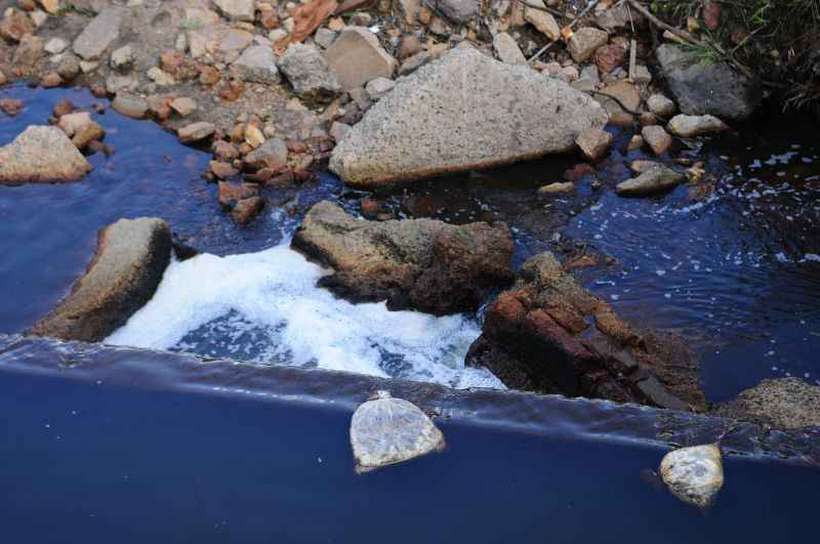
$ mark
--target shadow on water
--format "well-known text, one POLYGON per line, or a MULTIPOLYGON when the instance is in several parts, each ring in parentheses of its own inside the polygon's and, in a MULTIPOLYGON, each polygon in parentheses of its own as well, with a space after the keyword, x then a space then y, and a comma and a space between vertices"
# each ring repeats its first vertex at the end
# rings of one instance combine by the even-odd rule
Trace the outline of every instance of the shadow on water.
MULTIPOLYGON (((7 462, 0 464, 0 519, 6 539, 17 542, 94 542, 116 536, 117 542, 173 541, 224 542, 366 542, 387 537, 392 542, 727 542, 809 542, 817 530, 813 515, 819 474, 814 466, 769 461, 754 454, 725 457, 726 482, 712 508, 703 512, 683 504, 650 478, 666 448, 654 436, 666 427, 664 412, 635 406, 493 391, 459 392, 433 385, 289 368, 196 362, 192 356, 36 340, 0 339, 0 450, 7 462), (386 388, 434 413, 447 441, 446 451, 360 476, 355 474, 347 433, 352 409, 376 388, 386 388)), ((682 413, 681 432, 668 438, 682 444, 711 439, 725 421, 682 413)), ((747 439, 734 435, 728 439, 756 450, 762 436, 753 430, 747 439)))

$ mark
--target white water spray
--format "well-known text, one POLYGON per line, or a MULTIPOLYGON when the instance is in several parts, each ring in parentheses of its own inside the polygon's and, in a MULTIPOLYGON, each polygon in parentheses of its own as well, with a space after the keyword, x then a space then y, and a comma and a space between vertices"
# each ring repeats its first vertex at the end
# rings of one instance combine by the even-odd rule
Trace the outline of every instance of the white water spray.
POLYGON ((178 349, 196 351, 205 355, 221 355, 263 363, 302 365, 367 374, 436 382, 456 387, 504 387, 488 370, 465 368, 463 360, 469 345, 481 332, 475 319, 461 315, 439 317, 412 311, 388 312, 385 303, 350 304, 315 286, 323 270, 283 244, 261 252, 220 257, 209 254, 201 254, 183 262, 172 262, 166 271, 155 296, 122 327, 106 339, 106 343, 157 349, 178 349))

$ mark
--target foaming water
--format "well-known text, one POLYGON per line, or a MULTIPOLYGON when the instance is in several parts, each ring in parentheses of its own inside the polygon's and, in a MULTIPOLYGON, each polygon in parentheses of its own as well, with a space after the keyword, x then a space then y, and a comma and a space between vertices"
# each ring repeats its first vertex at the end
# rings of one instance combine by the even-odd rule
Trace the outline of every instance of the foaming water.
POLYGON ((387 377, 396 377, 440 383, 456 387, 504 387, 493 375, 484 369, 466 368, 463 361, 470 344, 480 333, 479 323, 472 317, 461 315, 439 317, 412 311, 388 311, 385 303, 350 304, 315 286, 324 271, 282 243, 265 251, 222 257, 205 253, 170 265, 153 299, 107 339, 106 343, 139 347, 188 351, 215 357, 230 357, 258 363, 309 366, 387 377))

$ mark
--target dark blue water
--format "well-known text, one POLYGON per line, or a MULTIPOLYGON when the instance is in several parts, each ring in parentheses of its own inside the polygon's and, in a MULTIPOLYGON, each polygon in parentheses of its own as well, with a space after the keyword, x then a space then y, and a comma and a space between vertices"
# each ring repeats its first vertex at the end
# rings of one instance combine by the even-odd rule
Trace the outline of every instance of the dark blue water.
MULTIPOLYGON (((348 439, 350 403, 308 403, 260 397, 254 391, 265 392, 267 370, 281 375, 271 389, 319 392, 316 373, 297 369, 232 371, 230 365, 188 376, 189 380, 217 378, 228 387, 245 387, 246 393, 195 393, 163 388, 162 365, 174 362, 149 355, 108 356, 103 351, 72 362, 71 347, 58 348, 69 365, 56 375, 39 363, 26 372, 26 364, 3 355, 0 362, 0 524, 9 542, 288 542, 584 542, 811 542, 816 532, 815 510, 820 473, 813 467, 732 456, 725 459, 726 482, 713 508, 704 513, 682 503, 647 479, 666 450, 644 443, 606 440, 607 429, 598 425, 599 439, 576 439, 554 406, 576 404, 575 413, 594 411, 594 403, 533 397, 515 411, 514 418, 535 420, 528 433, 505 426, 502 418, 494 428, 472 425, 469 418, 437 419, 448 441, 445 452, 363 475, 355 475, 348 439), (118 363, 132 379, 108 380, 118 363), (86 373, 82 379, 66 379, 81 371, 86 373), (94 359, 102 366, 95 380, 94 359), (141 385, 124 387, 130 380, 141 385)), ((446 402, 448 411, 481 413, 482 402, 471 392, 446 402)), ((364 399, 367 382, 341 376, 336 388, 364 399)), ((55 355, 34 346, 20 351, 41 361, 55 355)), ((416 394, 442 403, 442 392, 420 390, 416 394)), ((622 407, 626 417, 635 418, 635 407, 622 407)), ((490 405, 503 407, 502 392, 490 405)), ((652 410, 636 415, 653 421, 652 410)), ((412 393, 410 384, 397 384, 412 393)))
MULTIPOLYGON (((820 385, 820 367, 815 353, 820 349, 820 148, 811 138, 795 144, 801 123, 795 123, 790 130, 768 130, 766 139, 754 132, 744 137, 734 136, 711 144, 713 151, 689 154, 706 162, 706 170, 716 178, 713 192, 694 196, 695 189, 685 186, 657 199, 622 199, 607 190, 598 201, 573 220, 565 231, 566 236, 589 241, 596 249, 616 258, 617 263, 589 284, 589 288, 613 304, 623 315, 648 326, 679 330, 699 350, 703 359, 703 384, 710 400, 724 400, 768 377, 796 376, 820 385)), ((644 158, 634 152, 627 159, 644 158)), ((630 176, 623 172, 616 182, 630 176)))
MULTIPOLYGON (((574 211, 573 197, 533 198, 537 185, 555 181, 573 161, 565 158, 537 162, 454 180, 424 184, 384 199, 385 207, 399 216, 435 216, 458 222, 501 217, 512 221, 517 243, 517 262, 546 247, 559 230, 565 239, 579 240, 616 259, 616 265, 590 275, 586 285, 609 302, 622 314, 644 325, 680 331, 701 354, 703 384, 710 399, 719 402, 768 377, 797 376, 814 383, 820 380, 817 352, 820 347, 820 204, 820 148, 798 121, 774 119, 763 135, 751 131, 683 153, 696 160, 705 160, 707 172, 716 178, 714 191, 694 197, 687 186, 655 199, 620 199, 610 187, 628 176, 628 161, 647 157, 640 152, 623 153, 628 134, 618 134, 612 155, 600 168, 598 179, 603 188, 594 189, 589 178, 579 182, 580 214, 574 211)), ((179 145, 175 137, 148 121, 134 121, 109 110, 93 116, 107 131, 106 142, 116 150, 112 156, 95 155, 89 158, 96 169, 83 180, 74 184, 0 187, 0 218, 6 235, 0 238, 0 332, 22 331, 52 308, 91 259, 98 229, 121 217, 158 216, 168 220, 179 239, 204 251, 221 255, 256 251, 273 246, 298 223, 300 215, 312 202, 329 197, 354 210, 361 193, 346 190, 330 175, 305 186, 265 192, 271 206, 247 228, 239 228, 218 208, 215 186, 201 179, 209 154, 179 145)), ((28 125, 46 123, 53 105, 65 96, 84 109, 100 101, 82 90, 44 90, 13 86, 0 89, 0 95, 23 98, 27 108, 15 118, 0 116, 0 144, 7 143, 28 125)))
MULTIPOLYGON (((82 273, 92 257, 98 230, 118 219, 145 216, 159 217, 168 221, 178 239, 200 250, 221 255, 259 250, 272 246, 281 239, 282 211, 269 210, 246 228, 238 228, 220 209, 216 195, 216 185, 208 183, 201 177, 211 157, 209 153, 181 145, 173 134, 164 131, 153 122, 132 120, 108 108, 108 100, 97 99, 85 90, 48 90, 18 86, 0 88, 0 97, 21 98, 27 107, 14 118, 0 113, 0 146, 10 142, 30 124, 46 125, 54 105, 65 97, 80 109, 92 112, 92 118, 106 129, 105 142, 115 150, 110 157, 98 153, 88 158, 95 169, 79 182, 64 184, 33 184, 17 186, 0 186, 0 221, 4 233, 0 240, 0 332, 18 332, 31 325, 54 306, 67 292, 75 278, 82 273), (106 106, 103 114, 93 113, 93 104, 106 106)), ((339 184, 327 178, 299 202, 300 207, 339 191, 339 184)), ((287 194, 272 195, 273 200, 294 205, 287 194)))

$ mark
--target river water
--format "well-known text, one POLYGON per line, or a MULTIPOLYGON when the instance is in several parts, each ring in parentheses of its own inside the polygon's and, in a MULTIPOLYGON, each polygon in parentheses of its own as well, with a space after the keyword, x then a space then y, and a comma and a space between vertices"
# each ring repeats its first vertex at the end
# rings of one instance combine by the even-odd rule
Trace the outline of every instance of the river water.
MULTIPOLYGON (((112 156, 93 155, 94 171, 79 184, 0 187, 0 216, 9 234, 0 239, 4 259, 0 266, 0 333, 22 332, 63 297, 92 255, 97 229, 121 217, 160 216, 170 223, 178 239, 204 252, 189 261, 172 263, 154 299, 108 339, 110 343, 199 353, 211 357, 229 357, 265 364, 289 364, 435 382, 457 387, 504 387, 486 370, 464 368, 463 355, 480 330, 480 315, 456 315, 437 318, 416 312, 388 312, 383 303, 354 305, 338 299, 314 285, 324 271, 287 247, 301 214, 317 200, 332 199, 356 214, 360 193, 348 190, 330 174, 300 188, 270 189, 268 210, 248 228, 237 228, 218 208, 214 186, 199 178, 209 158, 207 153, 183 146, 152 123, 129 120, 110 110, 96 117, 108 132, 106 142, 116 150, 112 156)), ((820 189, 820 150, 807 133, 781 123, 762 135, 732 136, 681 153, 706 162, 706 171, 715 177, 714 190, 694 194, 687 186, 656 199, 621 199, 609 188, 627 176, 628 162, 646 156, 622 151, 627 136, 618 133, 614 153, 600 168, 595 185, 589 176, 579 181, 578 198, 535 199, 534 188, 557 179, 572 160, 556 158, 461 178, 436 180, 378 198, 399 217, 430 216, 461 222, 493 217, 508 220, 516 236, 516 264, 559 239, 582 243, 614 258, 616 264, 581 275, 585 285, 639 324, 677 330, 695 346, 703 361, 703 384, 711 401, 723 400, 767 377, 798 376, 816 383, 820 377, 815 351, 820 347, 820 255, 817 194, 820 189)), ((0 117, 0 142, 8 142, 28 124, 45 123, 54 104, 65 96, 84 108, 97 101, 86 92, 8 87, 2 93, 24 99, 27 108, 16 118, 0 117)))
MULTIPOLYGON (((237 228, 218 208, 214 186, 199 178, 210 156, 182 145, 151 123, 130 120, 108 110, 98 117, 116 153, 90 157, 95 170, 79 184, 0 187, 0 416, 0 525, 11 542, 161 541, 406 542, 624 542, 808 541, 816 531, 814 512, 820 457, 817 432, 768 433, 749 425, 730 429, 723 419, 603 402, 509 392, 487 371, 463 368, 463 354, 480 329, 480 315, 430 316, 414 312, 388 312, 383 304, 349 304, 314 286, 323 271, 287 247, 303 211, 320 199, 332 199, 357 214, 359 194, 328 175, 300 188, 270 190, 268 210, 248 228, 237 228), (195 258, 171 264, 154 298, 107 341, 175 352, 70 344, 2 335, 24 331, 66 294, 93 254, 97 230, 120 217, 161 216, 169 222, 178 239, 204 252, 195 258), (355 476, 347 432, 351 411, 376 389, 387 389, 435 414, 449 444, 444 452, 363 476, 355 476), (715 506, 705 513, 686 506, 660 487, 652 473, 668 446, 711 442, 722 436, 727 480, 715 506)), ((556 179, 572 160, 557 158, 466 177, 437 180, 378 198, 399 216, 433 216, 459 222, 504 217, 516 233, 516 265, 538 250, 585 245, 615 258, 614 265, 580 273, 583 283, 637 323, 679 330, 703 356, 703 384, 712 400, 722 400, 768 376, 797 375, 817 380, 820 321, 817 219, 818 151, 788 132, 761 142, 715 141, 701 154, 720 175, 714 191, 693 200, 684 188, 656 200, 622 200, 608 189, 626 175, 625 161, 639 157, 618 152, 600 169, 600 189, 587 177, 579 183, 579 199, 534 199, 535 187, 556 179)), ((0 117, 0 145, 9 141, 27 125, 45 123, 53 104, 65 96, 83 107, 97 101, 84 91, 5 87, 0 94, 24 99, 27 107, 17 118, 0 117)))

